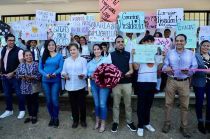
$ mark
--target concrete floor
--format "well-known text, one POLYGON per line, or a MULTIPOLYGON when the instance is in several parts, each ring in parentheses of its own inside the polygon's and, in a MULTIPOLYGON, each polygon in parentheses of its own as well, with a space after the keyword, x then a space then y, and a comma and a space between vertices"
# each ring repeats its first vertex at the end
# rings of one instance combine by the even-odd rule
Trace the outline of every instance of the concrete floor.
MULTIPOLYGON (((98 138, 103 139, 135 139, 139 138, 135 132, 130 132, 126 126, 125 120, 124 107, 122 106, 122 110, 120 116, 120 120, 121 122, 117 133, 111 133, 112 119, 112 112, 110 108, 109 110, 106 130, 104 133, 100 133, 99 134, 97 130, 93 130, 94 122, 93 104, 91 99, 89 99, 87 109, 87 121, 88 127, 85 129, 80 126, 76 129, 72 129, 71 126, 72 123, 69 102, 66 100, 60 100, 60 105, 61 109, 60 114, 60 125, 58 129, 52 127, 48 127, 49 117, 45 104, 42 102, 40 106, 39 116, 39 120, 37 124, 33 125, 31 123, 27 124, 23 123, 24 119, 20 120, 16 118, 18 113, 17 109, 17 105, 15 103, 14 115, 4 119, 0 119, 0 139, 94 139, 98 138)), ((161 130, 163 124, 164 116, 164 101, 160 101, 159 99, 155 99, 152 109, 151 116, 151 124, 156 128, 156 132, 152 133, 145 131, 144 137, 141 138, 148 139, 183 139, 183 137, 179 131, 179 125, 180 115, 179 110, 177 105, 175 105, 172 117, 173 121, 172 130, 167 134, 162 133, 161 130)), ((189 124, 190 130, 192 134, 192 139, 210 139, 210 135, 204 135, 198 132, 196 128, 197 127, 197 123, 194 108, 195 107, 191 105, 189 115, 189 124)), ((135 124, 137 124, 136 105, 133 101, 133 117, 135 124)), ((0 112, 4 112, 4 102, 1 98, 0 103, 0 112)))

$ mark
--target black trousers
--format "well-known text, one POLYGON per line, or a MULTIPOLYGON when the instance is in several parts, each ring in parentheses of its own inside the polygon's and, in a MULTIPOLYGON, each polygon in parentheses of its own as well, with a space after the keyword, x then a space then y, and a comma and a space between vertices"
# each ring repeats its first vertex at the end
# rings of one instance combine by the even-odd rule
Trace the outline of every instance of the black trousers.
POLYGON ((71 105, 72 115, 74 122, 79 122, 79 120, 80 118, 80 121, 85 122, 86 122, 86 99, 85 88, 83 88, 83 89, 75 91, 68 91, 70 103, 71 105))
POLYGON ((138 128, 142 128, 145 126, 143 125, 148 125, 150 122, 150 111, 153 101, 155 92, 156 84, 157 83, 147 82, 149 83, 145 82, 141 83, 143 82, 139 83, 138 84, 139 88, 138 97, 137 112, 138 120, 138 128))
POLYGON ((38 95, 39 97, 38 93, 33 93, 35 94, 29 94, 25 95, 27 104, 27 108, 28 110, 29 116, 36 117, 37 117, 38 110, 39 106, 38 101, 38 95))

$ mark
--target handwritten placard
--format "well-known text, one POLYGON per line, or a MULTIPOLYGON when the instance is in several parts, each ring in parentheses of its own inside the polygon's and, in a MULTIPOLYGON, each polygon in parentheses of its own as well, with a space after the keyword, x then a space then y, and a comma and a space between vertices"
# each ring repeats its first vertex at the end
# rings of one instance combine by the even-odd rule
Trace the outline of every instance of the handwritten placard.
POLYGON ((24 27, 22 30, 22 36, 21 36, 23 40, 47 40, 47 29, 45 24, 43 24, 40 22, 33 20, 30 20, 22 22, 22 24, 24 27))
POLYGON ((158 9, 157 12, 157 28, 161 29, 168 28, 176 28, 178 22, 183 21, 184 13, 184 12, 183 8, 174 8, 170 9, 158 9))
POLYGON ((7 44, 4 36, 0 36, 0 46, 6 46, 7 44))
POLYGON ((114 41, 116 37, 116 24, 111 22, 92 22, 90 27, 89 34, 89 41, 96 42, 114 42, 114 41))
POLYGON ((152 13, 148 14, 146 14, 145 19, 145 25, 146 29, 156 29, 157 23, 157 19, 156 14, 152 13))
POLYGON ((186 48, 196 48, 197 39, 196 35, 198 26, 199 25, 197 21, 184 21, 177 23, 176 33, 177 35, 180 34, 185 34, 187 37, 187 43, 185 47, 186 48))
POLYGON ((40 10, 36 10, 36 18, 35 19, 40 22, 48 24, 53 24, 55 21, 56 17, 56 13, 54 12, 40 10))
POLYGON ((145 20, 144 12, 121 12, 119 15, 118 23, 120 31, 130 33, 138 33, 145 32, 145 24, 144 20, 145 20))
POLYGON ((166 54, 168 51, 168 49, 169 51, 172 44, 171 39, 169 38, 155 38, 155 40, 154 44, 158 45, 162 45, 163 46, 162 51, 164 51, 166 54))
POLYGON ((210 42, 210 26, 200 26, 199 39, 199 43, 200 43, 205 40, 209 40, 210 42))
POLYGON ((2 21, 0 21, 0 35, 6 36, 6 35, 10 33, 10 26, 2 21))
POLYGON ((94 22, 95 20, 94 16, 88 15, 80 15, 78 16, 71 16, 71 33, 74 35, 88 35, 88 33, 91 22, 94 22))
POLYGON ((70 41, 71 43, 70 37, 71 39, 71 27, 70 23, 66 22, 58 22, 52 26, 52 30, 51 31, 53 32, 48 32, 48 34, 52 33, 52 39, 55 40, 56 44, 61 46, 65 46, 69 45, 70 41))
POLYGON ((120 0, 99 0, 100 15, 100 19, 102 19, 99 21, 108 22, 116 22, 118 14, 119 14, 120 8, 120 3, 119 5, 120 1, 119 3, 120 0))
POLYGON ((157 52, 158 49, 161 49, 159 45, 137 45, 134 47, 135 51, 134 58, 134 62, 139 63, 155 63, 155 56, 157 52))

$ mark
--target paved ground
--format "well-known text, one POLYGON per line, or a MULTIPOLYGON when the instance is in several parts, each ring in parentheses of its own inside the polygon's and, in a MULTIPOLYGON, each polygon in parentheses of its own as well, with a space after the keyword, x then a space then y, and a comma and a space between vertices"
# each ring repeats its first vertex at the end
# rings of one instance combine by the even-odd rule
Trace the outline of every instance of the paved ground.
MULTIPOLYGON (((126 126, 124 121, 125 119, 124 115, 123 106, 121 113, 121 121, 119 129, 117 133, 111 133, 110 131, 112 122, 111 117, 112 113, 110 108, 106 131, 103 133, 99 133, 95 130, 93 130, 94 122, 94 118, 92 101, 93 100, 89 99, 87 115, 87 121, 88 127, 85 129, 80 126, 76 129, 72 129, 71 126, 72 123, 69 103, 65 100, 61 100, 60 123, 60 125, 58 129, 47 126, 49 121, 48 114, 44 103, 41 104, 39 115, 39 119, 38 123, 34 125, 30 124, 23 124, 24 119, 19 121, 16 117, 18 113, 16 104, 14 105, 15 109, 14 115, 5 119, 0 119, 0 139, 94 139, 98 138, 103 139, 126 139, 133 138, 131 139, 139 138, 135 132, 130 132, 126 126)), ((176 104, 173 114, 173 121, 172 130, 167 134, 161 133, 161 128, 163 124, 163 118, 164 114, 163 107, 164 104, 162 100, 156 99, 153 105, 151 116, 151 123, 156 129, 156 133, 151 133, 147 131, 145 132, 144 139, 183 139, 182 135, 179 132, 179 110, 176 104)), ((192 139, 210 139, 210 135, 203 135, 198 132, 196 128, 197 123, 193 106, 190 106, 189 121, 190 130, 193 136, 192 139)), ((133 114, 134 122, 137 123, 136 109, 136 105, 133 103, 134 112, 133 114)), ((0 100, 0 112, 4 112, 4 104, 3 100, 0 100)))

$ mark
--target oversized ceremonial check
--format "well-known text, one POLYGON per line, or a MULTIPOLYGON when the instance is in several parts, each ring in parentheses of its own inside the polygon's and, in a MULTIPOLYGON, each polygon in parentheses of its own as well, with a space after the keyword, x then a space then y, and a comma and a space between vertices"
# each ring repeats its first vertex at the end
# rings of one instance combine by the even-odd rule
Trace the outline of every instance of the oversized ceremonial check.
POLYGON ((134 58, 134 62, 139 63, 155 63, 155 55, 157 52, 158 47, 162 47, 159 45, 137 45, 134 47, 135 51, 134 58))

